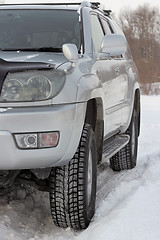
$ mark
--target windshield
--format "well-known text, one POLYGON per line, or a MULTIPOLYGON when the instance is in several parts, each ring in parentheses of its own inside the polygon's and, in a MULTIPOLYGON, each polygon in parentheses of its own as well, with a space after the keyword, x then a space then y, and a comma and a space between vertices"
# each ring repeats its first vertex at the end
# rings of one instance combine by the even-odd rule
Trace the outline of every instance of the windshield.
POLYGON ((26 50, 24 51, 30 50, 51 51, 61 51, 63 44, 68 43, 75 43, 79 51, 81 46, 80 35, 80 31, 79 16, 76 11, 68 10, 56 10, 40 9, 32 10, 34 9, 26 10, 21 9, 17 10, 0 10, 0 50, 26 50))

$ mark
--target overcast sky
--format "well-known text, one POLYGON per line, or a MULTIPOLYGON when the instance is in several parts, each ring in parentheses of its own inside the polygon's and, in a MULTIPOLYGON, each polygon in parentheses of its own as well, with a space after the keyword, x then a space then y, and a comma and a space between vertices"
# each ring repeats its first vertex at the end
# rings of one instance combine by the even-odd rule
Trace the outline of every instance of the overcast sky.
POLYGON ((102 0, 98 1, 105 5, 105 8, 110 9, 117 14, 119 13, 121 9, 126 8, 134 9, 140 5, 143 5, 145 3, 149 4, 151 6, 159 7, 160 9, 160 0, 102 0))

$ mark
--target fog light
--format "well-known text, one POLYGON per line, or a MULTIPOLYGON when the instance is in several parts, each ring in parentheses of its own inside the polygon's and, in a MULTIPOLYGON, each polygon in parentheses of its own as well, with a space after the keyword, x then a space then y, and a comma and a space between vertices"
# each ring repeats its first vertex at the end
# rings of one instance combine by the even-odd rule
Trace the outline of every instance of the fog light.
POLYGON ((17 145, 20 149, 30 149, 45 148, 56 147, 58 145, 59 137, 59 132, 46 132, 44 133, 34 133, 16 134, 15 135, 14 134, 17 145))
POLYGON ((18 147, 23 149, 28 148, 37 148, 38 144, 37 138, 37 134, 16 134, 15 136, 18 147))
POLYGON ((59 133, 57 132, 50 132, 46 133, 40 133, 39 136, 39 147, 42 148, 53 147, 57 146, 59 139, 59 133))

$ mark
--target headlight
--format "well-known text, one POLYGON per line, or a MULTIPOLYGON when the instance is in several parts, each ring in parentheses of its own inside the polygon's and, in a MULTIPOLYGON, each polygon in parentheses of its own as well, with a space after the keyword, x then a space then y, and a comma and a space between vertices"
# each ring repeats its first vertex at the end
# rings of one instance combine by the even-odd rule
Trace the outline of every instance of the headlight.
POLYGON ((63 71, 53 70, 43 71, 45 70, 39 70, 35 71, 29 71, 13 73, 9 73, 6 78, 3 85, 1 94, 0 99, 1 102, 20 102, 35 101, 39 101, 46 100, 52 98, 60 92, 63 87, 65 80, 65 74, 63 71))

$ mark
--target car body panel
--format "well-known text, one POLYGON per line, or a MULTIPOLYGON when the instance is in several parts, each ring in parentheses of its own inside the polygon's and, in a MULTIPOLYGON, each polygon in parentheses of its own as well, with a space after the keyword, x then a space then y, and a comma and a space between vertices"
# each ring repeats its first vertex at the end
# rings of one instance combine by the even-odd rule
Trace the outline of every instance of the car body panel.
POLYGON ((28 108, 26 109, 22 108, 18 108, 0 109, 0 123, 1 127, 0 134, 0 149, 2 156, 0 163, 0 169, 3 170, 19 169, 40 168, 51 167, 57 164, 62 165, 70 160, 73 156, 77 148, 81 134, 81 131, 83 127, 86 107, 86 104, 80 103, 82 104, 74 104, 58 106, 40 107, 28 108), (50 131, 58 131, 60 135, 60 138, 57 146, 53 148, 39 149, 27 149, 23 150, 18 148, 15 141, 14 134, 27 133, 47 132, 50 131))
MULTIPOLYGON (((0 11, 7 9, 39 9, 58 10, 62 9, 68 11, 72 10, 78 12, 81 25, 81 35, 82 45, 79 54, 79 58, 74 61, 68 61, 62 52, 50 52, 28 51, 0 51, 0 58, 6 61, 13 62, 45 63, 53 65, 53 70, 57 69, 65 73, 65 80, 63 88, 55 97, 47 100, 31 102, 0 102, 0 150, 3 157, 0 161, 0 170, 43 168, 55 166, 61 166, 67 164, 74 154, 78 146, 85 120, 87 105, 88 101, 95 99, 101 99, 102 103, 103 112, 101 121, 104 121, 104 140, 118 133, 124 133, 128 127, 130 122, 134 104, 135 91, 139 89, 137 72, 132 59, 127 58, 124 54, 120 56, 110 56, 106 54, 96 54, 92 39, 92 32, 90 20, 90 14, 93 13, 103 15, 98 10, 83 6, 70 6, 36 5, 10 5, 0 6, 0 11), (37 149, 29 149, 23 150, 18 148, 15 141, 14 134, 17 133, 48 132, 49 131, 58 131, 60 134, 60 139, 58 144, 55 148, 37 149)), ((108 21, 112 22, 111 18, 105 17, 108 21)))

